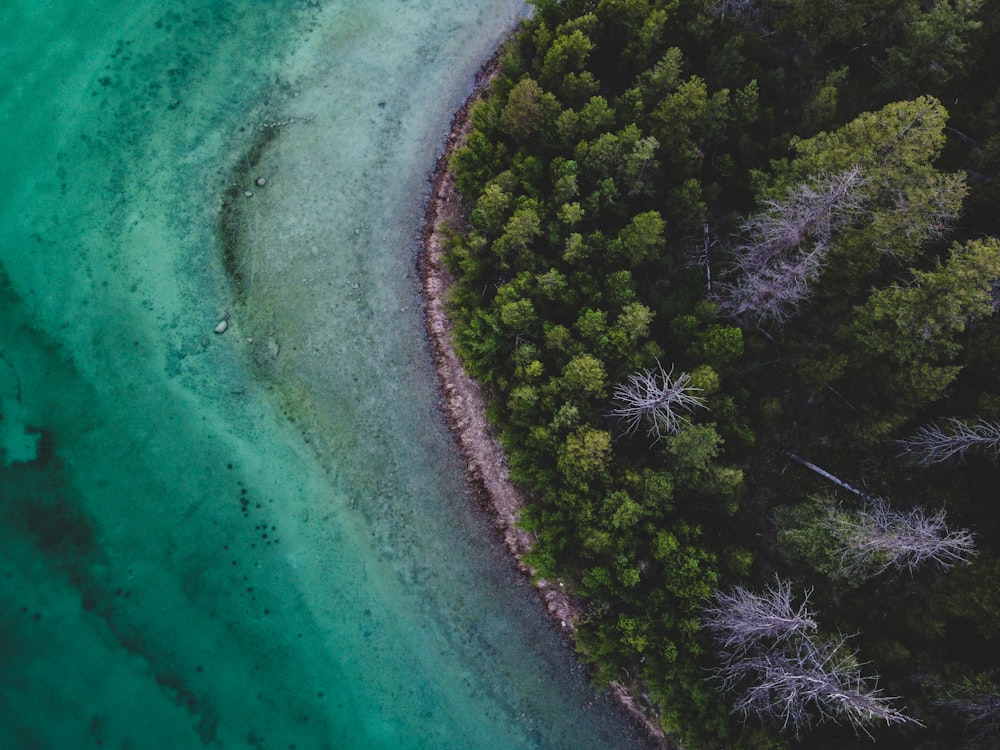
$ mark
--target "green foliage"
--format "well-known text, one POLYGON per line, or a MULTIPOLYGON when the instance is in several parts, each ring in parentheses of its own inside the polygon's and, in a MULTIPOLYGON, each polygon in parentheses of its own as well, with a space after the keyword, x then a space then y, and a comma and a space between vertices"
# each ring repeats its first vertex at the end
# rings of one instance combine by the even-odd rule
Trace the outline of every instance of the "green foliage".
POLYGON ((512 196, 508 193, 498 184, 493 183, 486 186, 476 203, 475 207, 470 215, 470 219, 477 230, 487 233, 498 233, 508 218, 512 204, 512 196))
POLYGON ((664 234, 665 224, 659 213, 655 211, 648 211, 632 217, 631 221, 619 234, 616 242, 617 246, 631 265, 636 265, 655 258, 665 249, 665 239, 664 234))
POLYGON ((896 284, 874 291, 863 305, 856 308, 849 329, 850 335, 861 347, 855 362, 878 370, 884 383, 879 391, 886 394, 887 401, 906 414, 943 397, 959 375, 961 368, 957 361, 965 342, 965 332, 974 322, 992 314, 994 284, 1000 276, 1000 241, 990 239, 953 246, 947 260, 928 271, 913 270, 913 281, 904 287, 896 284))
POLYGON ((694 337, 691 345, 687 352, 688 356, 697 361, 703 361, 716 368, 724 369, 726 365, 740 358, 744 348, 742 331, 738 327, 715 324, 711 324, 703 331, 699 331, 694 337))
POLYGON ((571 104, 587 94, 593 94, 597 89, 597 83, 592 74, 584 69, 594 43, 578 28, 569 33, 561 35, 555 38, 545 54, 539 75, 540 82, 549 89, 557 92, 564 101, 571 104))
POLYGON ((857 309, 852 331, 856 339, 873 352, 886 355, 901 365, 927 360, 951 359, 961 350, 961 343, 958 338, 972 321, 992 314, 992 292, 994 284, 1000 276, 1000 241, 992 239, 953 246, 947 262, 930 271, 914 271, 914 281, 906 286, 894 285, 874 292, 865 304, 857 309))
POLYGON ((1000 282, 1000 162, 999 15, 987 0, 850 0, 832 5, 779 0, 535 0, 535 13, 504 52, 502 73, 472 111, 473 133, 451 161, 467 212, 467 230, 449 241, 448 263, 459 278, 451 303, 457 349, 472 374, 486 384, 513 476, 532 491, 523 521, 539 539, 529 559, 542 575, 561 578, 583 601, 577 644, 599 679, 622 679, 653 703, 667 732, 690 749, 857 748, 867 745, 822 724, 795 740, 739 722, 707 676, 715 658, 700 630, 702 608, 717 587, 747 580, 764 583, 776 572, 810 587, 825 624, 859 636, 860 657, 883 669, 887 689, 918 709, 928 727, 911 734, 878 732, 877 741, 892 750, 960 747, 975 736, 938 697, 962 694, 961 675, 1000 669, 994 634, 1000 596, 994 591, 1000 514, 994 500, 1000 469, 983 456, 922 472, 900 460, 894 442, 935 419, 1000 419, 1000 282), (837 504, 822 498, 830 483, 789 467, 785 450, 811 459, 902 506, 946 507, 975 532, 981 554, 971 566, 946 575, 867 579, 847 572, 831 535, 837 504), (816 200, 800 203, 817 213, 784 223, 786 251, 822 246, 822 261, 796 311, 780 332, 727 321, 719 290, 739 282, 731 247, 746 243, 748 217, 768 217, 779 230, 794 191, 815 190, 853 169, 858 177, 835 215, 816 200), (659 363, 687 372, 708 405, 681 432, 654 443, 627 437, 613 416, 612 386, 659 363), (933 689, 913 676, 935 675, 933 689))
POLYGON ((559 452, 557 466, 563 475, 572 486, 586 490, 589 482, 606 469, 610 460, 612 450, 610 433, 585 426, 581 426, 567 437, 565 442, 559 452))
POLYGON ((561 387, 568 395, 589 398, 602 398, 607 392, 607 378, 604 364, 597 358, 589 354, 582 354, 571 359, 564 369, 561 382, 561 387))
POLYGON ((548 128, 559 110, 559 104, 551 93, 545 92, 537 82, 529 77, 525 77, 514 86, 509 95, 500 117, 500 125, 515 141, 526 142, 540 132, 548 128))
POLYGON ((695 424, 687 427, 677 434, 669 436, 665 441, 665 451, 672 458, 671 465, 681 483, 692 487, 696 486, 712 468, 713 460, 719 455, 722 441, 713 424, 695 424))
POLYGON ((818 497, 812 497, 800 505, 779 507, 776 512, 778 531, 778 541, 781 551, 791 559, 797 566, 813 570, 840 584, 856 588, 865 581, 862 575, 849 575, 842 561, 842 551, 834 542, 830 529, 830 500, 818 497))
POLYGON ((960 0, 954 3, 943 0, 936 0, 922 7, 904 26, 900 44, 886 50, 884 68, 887 88, 908 91, 940 90, 957 77, 968 70, 970 58, 970 40, 983 25, 978 16, 988 4, 980 0, 960 0))
POLYGON ((840 90, 849 73, 849 68, 845 66, 829 72, 805 106, 803 114, 804 125, 810 130, 823 128, 835 122, 840 100, 840 90))

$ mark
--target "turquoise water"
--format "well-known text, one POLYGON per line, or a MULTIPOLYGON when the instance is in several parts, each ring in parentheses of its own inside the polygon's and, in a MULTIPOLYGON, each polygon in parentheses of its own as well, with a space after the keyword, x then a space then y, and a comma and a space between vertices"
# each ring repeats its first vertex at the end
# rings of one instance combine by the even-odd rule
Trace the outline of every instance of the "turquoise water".
POLYGON ((0 220, 0 748, 622 748, 639 746, 611 705, 594 692, 527 584, 517 576, 468 493, 454 449, 440 417, 423 334, 413 255, 427 179, 451 113, 467 94, 475 70, 524 8, 511 0, 260 1, 0 0, 0 113, 5 155, 0 220), (225 314, 229 330, 212 332, 225 314))

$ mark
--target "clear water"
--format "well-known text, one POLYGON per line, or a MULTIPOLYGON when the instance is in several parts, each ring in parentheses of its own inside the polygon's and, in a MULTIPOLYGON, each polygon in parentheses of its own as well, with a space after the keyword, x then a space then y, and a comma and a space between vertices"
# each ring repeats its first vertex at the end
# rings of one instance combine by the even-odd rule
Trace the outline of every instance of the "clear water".
POLYGON ((468 92, 475 69, 524 8, 513 0, 61 0, 0 0, 0 115, 5 161, 0 196, 0 748, 610 748, 638 746, 611 705, 594 693, 527 585, 515 574, 463 484, 461 468, 440 417, 423 337, 413 254, 427 178, 451 113, 468 92), (231 286, 222 261, 226 253, 242 284, 231 286), (225 311, 230 329, 212 333, 225 311))

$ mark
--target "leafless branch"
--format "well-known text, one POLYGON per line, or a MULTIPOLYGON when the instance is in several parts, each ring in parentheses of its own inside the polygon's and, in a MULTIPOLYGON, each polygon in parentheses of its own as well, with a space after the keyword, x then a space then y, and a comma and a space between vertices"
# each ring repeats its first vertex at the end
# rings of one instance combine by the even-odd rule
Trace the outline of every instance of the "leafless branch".
POLYGON ((875 722, 890 724, 918 723, 893 706, 893 699, 883 695, 877 684, 877 678, 864 676, 856 653, 847 646, 847 637, 841 636, 826 641, 816 635, 817 623, 808 609, 808 595, 797 608, 792 603, 791 584, 779 580, 761 596, 738 586, 727 594, 716 594, 714 601, 706 610, 705 625, 713 634, 720 650, 721 666, 715 671, 724 688, 736 695, 733 711, 798 734, 818 722, 829 721, 848 724, 857 731, 867 733, 875 722))
POLYGON ((730 684, 743 683, 747 686, 734 705, 734 711, 748 717, 752 715, 767 723, 776 724, 783 730, 791 730, 797 735, 815 723, 830 721, 847 724, 857 731, 869 734, 872 723, 883 722, 888 725, 919 723, 892 705, 893 698, 884 696, 877 685, 877 678, 863 676, 855 654, 845 647, 846 639, 841 637, 833 641, 824 641, 813 638, 802 638, 789 641, 780 649, 738 659, 725 667, 730 684))
POLYGON ((706 628, 713 633, 722 648, 729 653, 744 651, 764 638, 780 640, 797 633, 803 633, 816 630, 817 624, 808 608, 808 592, 803 598, 803 603, 796 608, 792 601, 791 582, 779 580, 762 594, 757 594, 741 586, 737 586, 728 593, 717 592, 712 605, 706 609, 704 620, 706 628))
POLYGON ((791 188, 785 200, 765 200, 763 211, 745 221, 742 228, 749 240, 739 248, 737 262, 741 269, 753 272, 766 265, 774 259, 800 247, 809 239, 828 245, 835 230, 858 214, 866 201, 857 189, 865 184, 858 167, 853 167, 837 175, 819 178, 812 183, 800 183, 791 188))
POLYGON ((703 246, 693 259, 691 265, 704 268, 706 276, 706 294, 711 298, 713 284, 711 268, 711 251, 712 241, 709 224, 704 222, 703 227, 703 246))
POLYGON ((626 424, 626 433, 630 435, 637 431, 644 421, 648 422, 648 434, 658 440, 665 436, 678 433, 688 420, 684 412, 691 413, 696 408, 705 406, 704 399, 696 394, 702 390, 690 384, 690 375, 684 372, 673 378, 673 368, 667 373, 657 361, 657 368, 631 375, 626 382, 616 386, 612 397, 622 405, 610 411, 610 415, 624 420, 626 424))
POLYGON ((745 241, 733 250, 735 283, 720 286, 719 303, 722 310, 739 319, 756 319, 758 326, 767 323, 782 325, 810 295, 813 282, 817 279, 837 229, 859 215, 867 201, 859 189, 865 182, 857 166, 836 175, 822 177, 810 183, 800 183, 791 188, 783 200, 769 200, 764 203, 764 210, 744 222, 742 230, 745 241))
POLYGON ((954 418, 946 420, 945 426, 934 424, 920 428, 909 438, 898 441, 905 454, 914 458, 919 465, 927 466, 955 459, 961 462, 969 450, 978 449, 985 451, 995 459, 1000 457, 1000 423, 986 421, 981 419, 971 423, 954 418))
POLYGON ((864 509, 857 513, 844 513, 831 506, 827 519, 828 527, 844 547, 842 558, 846 571, 876 575, 892 568, 912 572, 924 563, 931 563, 943 570, 959 564, 968 564, 975 551, 974 534, 964 529, 954 531, 947 528, 945 513, 942 509, 929 516, 921 506, 905 511, 894 509, 882 498, 872 498, 864 509))
POLYGON ((710 7, 710 11, 717 17, 724 19, 728 16, 743 24, 748 28, 764 32, 763 23, 764 15, 758 8, 754 7, 752 0, 715 0, 710 7))

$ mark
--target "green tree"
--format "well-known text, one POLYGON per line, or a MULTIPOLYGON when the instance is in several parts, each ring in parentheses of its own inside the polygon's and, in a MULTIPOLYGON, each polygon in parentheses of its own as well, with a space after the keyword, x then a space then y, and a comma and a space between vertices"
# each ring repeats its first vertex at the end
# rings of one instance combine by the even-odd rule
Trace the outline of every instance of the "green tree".
POLYGON ((703 478, 711 471, 714 459, 719 455, 723 442, 716 429, 714 424, 690 424, 675 434, 667 436, 665 440, 665 451, 672 459, 671 464, 675 477, 687 487, 696 487, 703 478))
POLYGON ((640 263, 658 258, 665 248, 666 244, 664 233, 665 229, 665 223, 658 211, 648 211, 634 216, 628 225, 621 230, 614 244, 632 266, 640 263))
POLYGON ((849 334, 868 356, 853 363, 876 372, 882 386, 878 391, 885 406, 895 405, 905 417, 918 407, 941 398, 957 377, 962 367, 955 362, 963 346, 962 335, 975 320, 993 314, 992 295, 993 283, 1000 275, 1000 240, 990 239, 954 245, 948 260, 931 271, 913 271, 913 282, 904 286, 896 284, 873 292, 866 303, 856 308, 849 334))
POLYGON ((661 153, 667 162, 678 167, 684 166, 690 169, 704 158, 706 148, 718 141, 724 133, 729 116, 729 90, 722 89, 710 95, 705 81, 694 75, 679 86, 658 104, 652 115, 653 126, 651 132, 655 136, 662 148, 661 153))
POLYGON ((890 104, 878 111, 865 113, 838 130, 791 142, 799 157, 782 168, 760 195, 764 210, 743 222, 743 241, 732 249, 736 280, 719 286, 716 295, 723 310, 746 323, 782 325, 802 311, 805 302, 820 294, 827 299, 851 297, 890 255, 898 261, 912 261, 933 241, 943 237, 958 214, 966 192, 965 175, 942 173, 932 165, 942 149, 947 112, 936 99, 922 97, 913 101, 890 104))
POLYGON ((579 134, 585 138, 592 137, 602 131, 609 130, 615 123, 615 112, 603 96, 592 96, 580 111, 578 118, 578 126, 579 134))
POLYGON ((499 120, 505 133, 509 134, 515 141, 526 142, 549 126, 560 110, 558 103, 552 94, 544 91, 537 81, 526 76, 511 89, 499 120))
POLYGON ((680 83, 684 60, 682 51, 675 47, 670 47, 658 62, 642 74, 639 79, 640 87, 638 91, 642 99, 651 102, 657 102, 662 100, 677 88, 680 83))
POLYGON ((984 7, 984 0, 934 0, 930 5, 915 12, 903 28, 899 44, 887 49, 882 70, 884 78, 883 87, 890 90, 916 93, 922 91, 943 91, 945 86, 965 71, 971 62, 970 40, 983 26, 980 15, 984 7))
POLYGON ((548 89, 557 92, 565 103, 572 105, 597 91, 598 85, 591 72, 585 69, 588 57, 593 47, 593 43, 579 28, 569 33, 556 37, 545 54, 539 76, 539 82, 548 89))
POLYGON ((521 299, 506 303, 500 309, 501 322, 515 333, 525 333, 536 323, 537 317, 533 304, 529 299, 521 299))
POLYGON ((945 126, 948 114, 940 102, 932 97, 920 97, 914 100, 890 104, 875 112, 866 112, 836 131, 819 134, 807 140, 793 140, 792 145, 799 156, 781 175, 773 188, 778 191, 785 190, 794 182, 820 175, 833 175, 858 170, 862 183, 854 194, 866 202, 869 219, 841 235, 837 241, 839 261, 855 264, 859 271, 870 271, 883 254, 892 254, 904 260, 911 259, 930 241, 941 238, 959 213, 966 191, 964 174, 942 174, 934 165, 945 143, 945 126))
POLYGON ((497 236, 509 216, 513 201, 512 196, 508 193, 497 183, 490 183, 484 190, 478 199, 474 208, 470 215, 470 219, 475 227, 489 236, 497 236))
POLYGON ((570 394, 587 398, 602 398, 607 393, 606 372, 603 362, 590 354, 582 354, 571 359, 564 369, 561 382, 563 389, 570 394))
POLYGON ((888 356, 894 361, 902 365, 923 360, 950 361, 960 350, 962 344, 958 337, 974 319, 993 314, 992 296, 993 284, 1000 276, 1000 240, 988 239, 953 245, 949 258, 932 271, 914 271, 912 283, 904 286, 894 285, 874 292, 866 303, 857 309, 852 328, 852 335, 870 351, 888 356))
POLYGON ((656 316, 651 309, 638 302, 632 302, 623 306, 622 310, 614 324, 613 329, 622 333, 629 348, 634 348, 638 342, 649 336, 650 326, 656 316))
POLYGON ((558 469, 570 484, 585 490, 591 481, 607 468, 612 454, 611 433, 584 425, 580 427, 569 435, 559 451, 557 462, 558 469))
POLYGON ((516 209, 504 226, 503 233, 492 245, 493 252, 504 262, 510 262, 519 253, 531 245, 533 241, 542 234, 542 222, 535 207, 529 205, 516 209))

